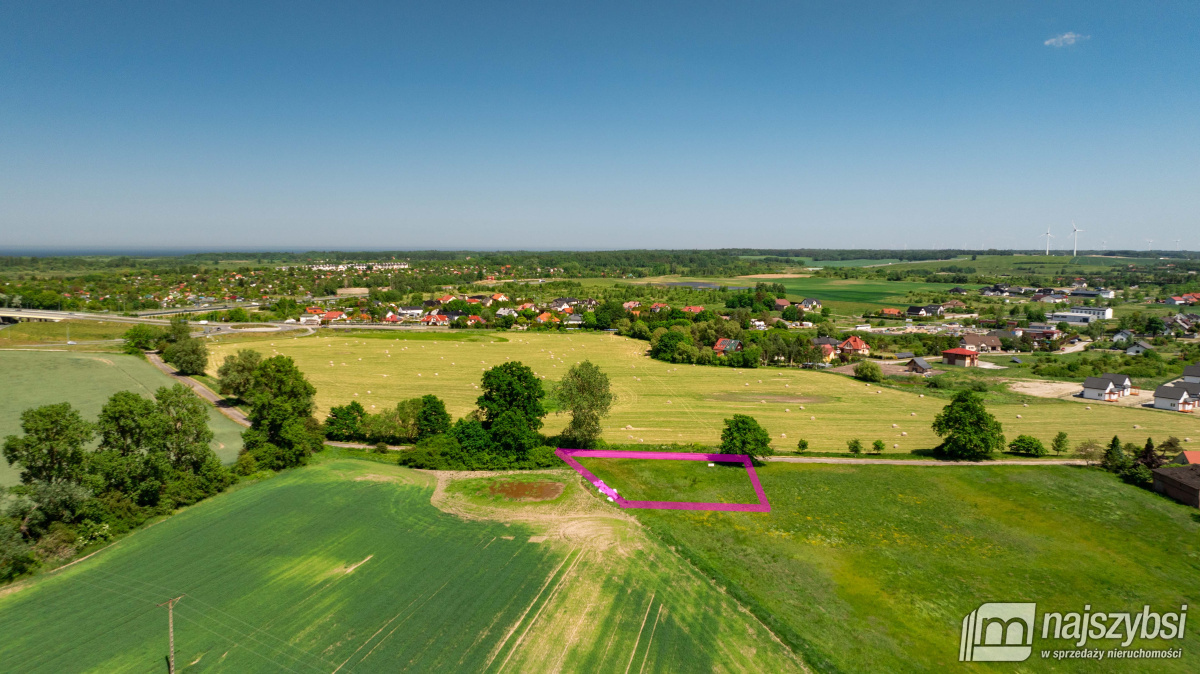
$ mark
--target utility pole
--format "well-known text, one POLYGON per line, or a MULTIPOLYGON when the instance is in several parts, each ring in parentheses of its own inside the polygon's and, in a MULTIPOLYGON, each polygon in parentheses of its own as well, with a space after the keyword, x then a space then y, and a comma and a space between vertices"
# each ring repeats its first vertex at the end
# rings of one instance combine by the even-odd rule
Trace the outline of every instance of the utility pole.
POLYGON ((162 606, 166 605, 168 608, 169 648, 169 674, 175 674, 174 640, 173 633, 173 606, 186 595, 179 596, 157 605, 162 606))

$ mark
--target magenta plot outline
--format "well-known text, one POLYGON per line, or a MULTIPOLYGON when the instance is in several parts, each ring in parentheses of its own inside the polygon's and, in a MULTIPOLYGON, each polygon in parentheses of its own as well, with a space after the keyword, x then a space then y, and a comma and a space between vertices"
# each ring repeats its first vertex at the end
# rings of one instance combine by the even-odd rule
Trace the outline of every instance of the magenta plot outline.
POLYGON ((589 450, 556 448, 555 454, 622 508, 746 512, 770 512, 770 505, 748 455, 633 451, 615 450, 589 450), (574 459, 578 456, 588 458, 625 458, 659 460, 681 460, 740 463, 746 468, 758 500, 757 504, 742 504, 664 501, 632 501, 624 498, 574 459))

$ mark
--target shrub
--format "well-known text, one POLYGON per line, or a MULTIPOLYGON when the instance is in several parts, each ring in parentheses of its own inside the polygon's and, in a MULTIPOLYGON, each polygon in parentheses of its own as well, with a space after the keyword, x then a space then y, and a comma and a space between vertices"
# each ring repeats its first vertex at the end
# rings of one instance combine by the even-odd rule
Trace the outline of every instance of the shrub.
POLYGON ((797 444, 797 452, 806 452, 809 448, 809 442, 805 439, 800 439, 797 444))
POLYGON ((882 371, 879 365, 871 361, 863 361, 857 363, 854 367, 854 376, 858 379, 867 382, 879 382, 883 381, 882 371))
POLYGON ((1008 447, 1011 452, 1035 456, 1043 456, 1048 452, 1040 440, 1032 436, 1023 434, 1019 436, 1010 443, 1008 447))

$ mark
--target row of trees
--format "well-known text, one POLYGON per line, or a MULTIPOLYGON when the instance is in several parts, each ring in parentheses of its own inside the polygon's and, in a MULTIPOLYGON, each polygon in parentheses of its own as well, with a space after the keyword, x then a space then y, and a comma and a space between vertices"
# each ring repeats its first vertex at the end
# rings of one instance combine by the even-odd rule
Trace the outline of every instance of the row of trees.
POLYGON ((204 340, 191 337, 191 331, 187 320, 181 317, 175 317, 166 329, 146 324, 139 324, 132 327, 124 334, 126 350, 139 355, 148 350, 160 350, 165 361, 173 365, 182 373, 189 376, 203 374, 208 366, 209 355, 204 340))

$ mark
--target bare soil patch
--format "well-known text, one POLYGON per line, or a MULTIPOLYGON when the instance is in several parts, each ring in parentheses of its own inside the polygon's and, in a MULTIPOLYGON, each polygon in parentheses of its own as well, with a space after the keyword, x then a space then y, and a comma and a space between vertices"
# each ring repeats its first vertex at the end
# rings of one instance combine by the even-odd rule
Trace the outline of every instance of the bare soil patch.
MULTIPOLYGON (((874 361, 880 366, 882 372, 885 376, 896 375, 901 376, 911 374, 907 370, 905 366, 908 361, 885 362, 874 361)), ((832 368, 827 371, 850 375, 854 374, 854 363, 832 368)), ((931 370, 929 374, 933 375, 942 374, 945 370, 931 370)))
POLYGON ((559 482, 547 481, 528 482, 511 480, 503 480, 489 485, 488 492, 495 496, 500 496, 508 500, 517 501, 543 501, 555 499, 563 492, 565 485, 559 482))

